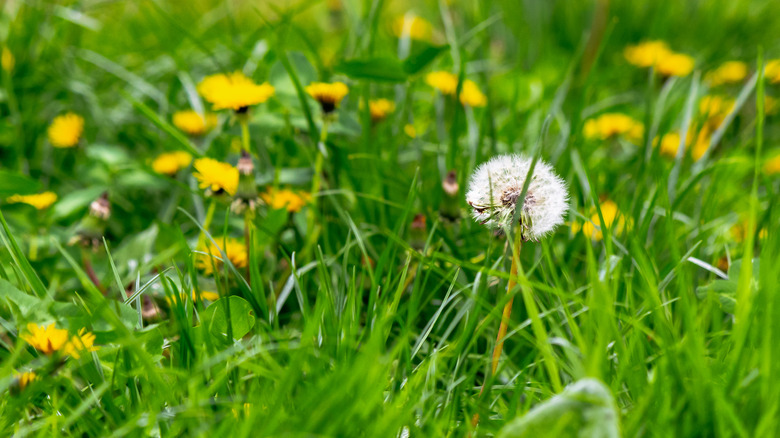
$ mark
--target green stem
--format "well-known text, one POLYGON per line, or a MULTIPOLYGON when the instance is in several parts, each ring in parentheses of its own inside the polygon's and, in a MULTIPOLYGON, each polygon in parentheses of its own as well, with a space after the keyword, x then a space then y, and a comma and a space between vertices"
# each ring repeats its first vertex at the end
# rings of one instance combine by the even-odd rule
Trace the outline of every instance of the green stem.
POLYGON ((328 123, 327 119, 323 118, 323 124, 320 133, 320 138, 316 153, 314 173, 312 180, 311 194, 312 196, 311 206, 308 217, 308 228, 309 237, 315 235, 314 230, 316 216, 316 212, 318 208, 318 194, 322 185, 322 173, 324 165, 324 156, 322 152, 326 146, 328 131, 328 123))
MULTIPOLYGON (((203 224, 203 230, 208 230, 213 219, 215 211, 216 203, 213 197, 206 214, 206 217, 203 224)), ((199 236, 198 243, 198 248, 204 247, 205 239, 205 231, 202 231, 199 236)))
POLYGON ((248 126, 248 121, 244 117, 240 117, 240 121, 242 136, 242 145, 244 150, 251 153, 250 148, 250 134, 248 126))

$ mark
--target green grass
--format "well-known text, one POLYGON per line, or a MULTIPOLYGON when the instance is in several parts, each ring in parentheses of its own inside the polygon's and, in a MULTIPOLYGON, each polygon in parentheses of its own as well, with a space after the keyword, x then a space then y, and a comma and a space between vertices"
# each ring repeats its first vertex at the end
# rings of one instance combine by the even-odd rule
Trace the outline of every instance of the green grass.
MULTIPOLYGON (((780 97, 780 86, 759 75, 761 62, 780 57, 780 20, 772 0, 527 2, 345 1, 341 11, 328 11, 327 2, 54 2, 9 0, 0 7, 0 43, 15 55, 14 69, 0 71, 0 387, 0 431, 13 436, 394 436, 491 436, 557 394, 551 369, 564 387, 589 376, 604 383, 615 401, 622 436, 777 436, 780 432, 780 355, 775 345, 780 338, 780 211, 776 208, 780 179, 764 171, 764 161, 778 153, 780 127, 764 96, 780 97), (187 169, 173 179, 153 173, 150 163, 160 152, 182 150, 235 164, 242 129, 226 111, 218 128, 203 138, 189 138, 170 123, 174 111, 204 105, 194 87, 207 74, 238 70, 276 87, 276 97, 252 109, 249 128, 260 193, 273 185, 310 191, 323 127, 319 108, 302 89, 312 81, 343 80, 351 89, 326 133, 322 189, 310 205, 294 215, 262 205, 253 218, 248 273, 228 262, 209 276, 198 266, 200 234, 220 244, 226 236, 244 240, 244 217, 229 212, 230 201, 207 198, 187 169), (524 243, 520 257, 526 278, 512 294, 529 287, 542 327, 534 327, 522 299, 516 299, 498 373, 490 375, 490 359, 506 296, 510 252, 506 240, 470 219, 464 195, 472 169, 493 155, 516 152, 541 155, 568 183, 572 201, 567 224, 543 241, 524 243), (742 103, 715 133, 710 151, 696 163, 689 152, 667 159, 653 147, 653 138, 700 121, 698 99, 716 92, 742 103), (94 332, 99 351, 66 360, 38 353, 21 338, 29 321, 94 332), (696 73, 666 81, 624 61, 624 46, 656 38, 696 59, 696 73), (645 135, 636 146, 625 140, 592 141, 582 136, 584 121, 603 112, 622 112, 645 123, 645 135), (434 92, 423 79, 432 70, 448 70, 476 82, 489 99, 485 108, 466 108, 434 92), (99 247, 85 251, 68 244, 90 203, 107 190, 113 211, 99 247), (54 149, 45 137, 50 120, 69 110, 85 116, 85 131, 79 148, 54 149), (390 22, 410 9, 433 24, 433 41, 413 41, 404 60, 390 22), (746 61, 751 73, 740 84, 709 91, 704 74, 731 58, 746 61), (596 216, 602 226, 606 200, 614 201, 623 217, 594 241, 568 226, 596 216), (60 199, 47 211, 5 201, 10 195, 44 190, 56 191, 60 199), (393 100, 397 109, 385 120, 372 126, 367 101, 380 96, 393 100), (456 200, 448 199, 440 184, 453 168, 461 188, 456 200), (192 288, 220 293, 217 303, 191 299, 192 288), (31 370, 40 377, 20 391, 16 373, 31 370), (439 214, 454 201, 462 217, 453 223, 439 214), (82 258, 90 260, 100 286, 95 285, 82 258), (424 229, 411 227, 416 214, 425 218, 424 229), (537 328, 545 332, 549 345, 540 348, 537 328), (408 123, 416 127, 416 139, 404 134, 408 123), (475 433, 470 421, 477 412, 481 418, 475 433), (144 314, 155 303, 158 315, 144 314)), ((551 436, 564 436, 562 415, 543 428, 551 436)))

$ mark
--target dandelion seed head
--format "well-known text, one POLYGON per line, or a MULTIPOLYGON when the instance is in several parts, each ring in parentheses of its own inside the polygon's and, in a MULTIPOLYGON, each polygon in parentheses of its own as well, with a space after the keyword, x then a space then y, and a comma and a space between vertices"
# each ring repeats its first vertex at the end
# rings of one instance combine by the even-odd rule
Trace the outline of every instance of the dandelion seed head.
MULTIPOLYGON (((532 162, 532 158, 521 155, 500 155, 477 167, 471 177, 466 199, 473 209, 472 214, 475 220, 491 228, 497 229, 510 226, 514 217, 517 202, 522 192, 525 181, 532 162)), ((551 232, 562 223, 567 207, 568 193, 564 181, 557 175, 549 164, 539 160, 536 164, 520 213, 522 237, 527 240, 538 240, 551 232)))

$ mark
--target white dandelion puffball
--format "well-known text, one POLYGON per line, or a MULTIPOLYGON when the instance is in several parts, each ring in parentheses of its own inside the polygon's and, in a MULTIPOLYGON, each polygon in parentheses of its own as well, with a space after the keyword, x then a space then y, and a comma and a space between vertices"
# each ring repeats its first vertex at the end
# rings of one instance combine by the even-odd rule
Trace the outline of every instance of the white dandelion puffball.
MULTIPOLYGON (((502 228, 510 226, 514 216, 518 199, 521 193, 533 159, 522 155, 500 155, 479 166, 472 175, 469 184, 466 200, 473 209, 472 214, 477 221, 491 228, 502 228)), ((563 223, 564 215, 568 208, 568 192, 564 182, 548 164, 539 159, 535 166, 520 214, 521 233, 524 240, 538 240, 554 230, 559 225, 563 223)))

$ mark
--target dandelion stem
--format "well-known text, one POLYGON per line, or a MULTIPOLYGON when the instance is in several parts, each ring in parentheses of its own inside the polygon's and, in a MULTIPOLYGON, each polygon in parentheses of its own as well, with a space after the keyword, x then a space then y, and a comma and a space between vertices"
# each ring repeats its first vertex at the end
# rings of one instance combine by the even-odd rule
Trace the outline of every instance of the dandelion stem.
POLYGON ((89 278, 99 291, 105 295, 105 291, 101 288, 100 282, 92 266, 89 254, 86 249, 82 249, 82 261, 84 268, 84 270, 89 278))
POLYGON ((240 117, 240 121, 242 136, 242 146, 245 151, 250 152, 250 134, 248 126, 248 122, 245 117, 240 117))
MULTIPOLYGON (((503 348, 504 341, 508 328, 508 324, 511 314, 513 302, 513 297, 511 297, 504 307, 495 345, 492 356, 491 370, 491 374, 495 374, 497 370, 499 361, 503 348)), ((511 257, 512 263, 511 262, 510 278, 507 287, 507 294, 510 294, 517 284, 518 267, 520 263, 519 258, 520 248, 521 250, 522 239, 519 233, 515 233, 511 257)))
POLYGON ((328 122, 327 118, 323 117, 323 121, 322 128, 320 132, 320 138, 316 155, 314 172, 312 180, 312 186, 311 193, 312 197, 308 220, 308 229, 309 237, 315 235, 314 230, 316 212, 318 208, 318 194, 322 185, 322 174, 324 163, 324 156, 323 151, 325 151, 328 132, 328 122))
MULTIPOLYGON (((208 208, 206 215, 203 225, 203 230, 208 230, 213 219, 214 214, 216 205, 213 197, 208 208)), ((205 231, 201 231, 198 241, 198 248, 202 248, 205 243, 205 231)))
MULTIPOLYGON (((244 213, 244 234, 246 249, 247 261, 251 260, 250 254, 251 242, 251 235, 250 230, 252 219, 253 214, 251 209, 247 208, 244 213)), ((248 262, 246 266, 246 279, 248 283, 250 279, 250 263, 248 262)))

